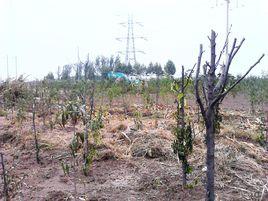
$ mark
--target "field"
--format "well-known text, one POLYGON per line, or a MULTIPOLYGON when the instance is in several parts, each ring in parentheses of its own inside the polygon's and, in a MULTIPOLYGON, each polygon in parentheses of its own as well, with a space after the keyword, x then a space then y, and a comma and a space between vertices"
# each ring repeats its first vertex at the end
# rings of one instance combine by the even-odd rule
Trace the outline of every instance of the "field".
MULTIPOLYGON (((0 146, 3 153, 9 181, 9 193, 12 200, 51 200, 55 201, 64 200, 160 200, 203 200, 205 196, 205 183, 206 175, 205 162, 206 150, 204 142, 204 129, 200 120, 194 98, 190 97, 188 101, 189 107, 188 112, 194 123, 193 153, 189 157, 189 163, 194 169, 189 175, 187 188, 183 187, 181 179, 182 175, 181 164, 174 153, 171 147, 174 137, 172 130, 175 125, 174 112, 176 108, 174 102, 175 96, 171 94, 160 97, 159 103, 148 108, 140 95, 127 94, 124 99, 116 96, 110 106, 108 98, 97 102, 95 108, 103 107, 103 123, 104 127, 100 129, 100 142, 94 145, 97 151, 87 176, 85 176, 79 165, 75 165, 75 162, 82 163, 82 148, 78 150, 77 157, 74 161, 69 147, 73 136, 73 127, 69 122, 64 128, 56 123, 52 130, 43 125, 43 117, 37 115, 36 122, 40 151, 41 164, 36 163, 34 136, 32 130, 32 119, 31 112, 26 112, 25 119, 21 124, 11 118, 12 114, 0 117, 0 146), (63 165, 69 164, 69 171, 64 172, 63 165)), ((215 152, 216 160, 215 187, 217 200, 259 200, 262 195, 262 200, 268 199, 268 192, 262 193, 268 177, 268 161, 267 152, 261 144, 260 134, 261 130, 260 125, 261 117, 264 113, 263 107, 257 108, 255 114, 250 113, 250 104, 247 97, 241 93, 234 96, 227 96, 222 105, 221 109, 222 119, 220 132, 216 137, 216 148, 215 152)), ((76 131, 83 131, 84 127, 80 121, 76 127, 76 131)), ((0 188, 3 189, 3 183, 1 179, 0 188)), ((2 190, 0 196, 3 200, 2 190)), ((89 143, 94 143, 92 138, 89 143)))

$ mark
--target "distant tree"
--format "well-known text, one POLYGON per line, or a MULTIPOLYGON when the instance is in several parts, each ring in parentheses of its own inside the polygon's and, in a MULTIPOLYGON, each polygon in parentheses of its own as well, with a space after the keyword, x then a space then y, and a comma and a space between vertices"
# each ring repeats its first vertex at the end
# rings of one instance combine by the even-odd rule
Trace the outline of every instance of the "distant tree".
POLYGON ((150 62, 146 70, 146 74, 152 74, 154 71, 154 66, 152 62, 150 62))
POLYGON ((78 62, 75 66, 74 69, 75 67, 75 80, 81 80, 82 78, 83 64, 82 62, 78 62))
POLYGON ((175 64, 170 60, 168 60, 164 68, 164 70, 167 75, 172 76, 175 74, 176 70, 175 64))
POLYGON ((154 67, 155 71, 155 73, 157 76, 161 76, 165 73, 164 72, 161 65, 158 63, 156 63, 154 67))
POLYGON ((61 77, 62 80, 67 80, 71 78, 72 65, 66 65, 64 66, 63 67, 61 77))
POLYGON ((109 66, 113 71, 113 69, 115 65, 115 60, 113 55, 112 55, 109 60, 109 66))
POLYGON ((61 71, 60 66, 58 66, 57 77, 58 80, 62 79, 61 78, 61 71))
POLYGON ((121 72, 127 75, 129 75, 133 73, 133 68, 131 64, 125 65, 127 64, 119 63, 117 65, 116 63, 115 70, 117 72, 121 72))
POLYGON ((106 78, 108 73, 108 72, 113 71, 114 65, 114 61, 113 57, 109 58, 102 56, 100 60, 100 63, 98 67, 97 65, 97 70, 100 74, 102 79, 106 78))
POLYGON ((137 75, 141 75, 146 72, 146 67, 145 66, 138 63, 136 63, 133 67, 133 72, 137 75))
POLYGON ((100 61, 101 59, 100 56, 96 57, 95 62, 96 69, 97 68, 100 66, 100 61))
POLYGON ((146 70, 146 74, 152 74, 156 75, 157 79, 156 77, 156 97, 155 102, 157 106, 159 101, 160 85, 160 78, 158 78, 164 74, 164 73, 162 68, 160 64, 158 63, 153 64, 152 61, 148 66, 146 70))
POLYGON ((160 64, 158 63, 153 64, 152 61, 148 66, 146 70, 146 74, 154 74, 158 76, 160 76, 164 74, 163 70, 160 64))
POLYGON ((50 72, 43 78, 46 80, 55 80, 54 76, 52 72, 50 72))
POLYGON ((85 62, 84 67, 84 76, 86 80, 92 80, 94 78, 96 71, 96 69, 93 63, 89 61, 89 59, 85 62))
POLYGON ((115 58, 114 64, 113 68, 114 66, 114 71, 116 67, 117 66, 121 64, 121 61, 119 55, 115 58))

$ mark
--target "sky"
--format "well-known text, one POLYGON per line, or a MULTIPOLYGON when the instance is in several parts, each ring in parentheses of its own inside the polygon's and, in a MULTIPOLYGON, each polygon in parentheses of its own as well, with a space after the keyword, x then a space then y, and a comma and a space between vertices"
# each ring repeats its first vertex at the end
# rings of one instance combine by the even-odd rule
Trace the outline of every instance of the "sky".
MULTIPOLYGON (((158 62, 164 65, 169 59, 175 63, 178 76, 181 65, 190 68, 196 63, 199 50, 199 44, 203 43, 205 51, 204 58, 209 60, 209 41, 207 37, 213 28, 218 34, 217 41, 218 50, 222 48, 226 35, 226 0, 220 0, 0 0, 0 79, 5 79, 7 75, 7 62, 10 77, 15 77, 17 60, 17 74, 23 74, 31 79, 41 78, 49 72, 57 73, 58 66, 77 62, 79 48, 79 56, 82 61, 86 59, 87 55, 92 59, 99 55, 109 56, 118 54, 118 51, 124 51, 126 44, 118 41, 114 38, 126 36, 127 29, 118 24, 127 21, 128 15, 133 15, 134 21, 142 22, 144 26, 134 26, 134 36, 145 36, 148 41, 136 40, 136 50, 143 50, 146 54, 137 54, 137 61, 141 63, 158 62)), ((263 72, 268 72, 268 0, 230 0, 230 24, 232 24, 230 42, 236 37, 240 41, 244 36, 245 42, 235 59, 231 68, 230 72, 235 75, 244 73, 263 53, 267 55, 257 67, 251 73, 258 76, 263 72)), ((124 54, 122 58, 124 62, 124 54)))

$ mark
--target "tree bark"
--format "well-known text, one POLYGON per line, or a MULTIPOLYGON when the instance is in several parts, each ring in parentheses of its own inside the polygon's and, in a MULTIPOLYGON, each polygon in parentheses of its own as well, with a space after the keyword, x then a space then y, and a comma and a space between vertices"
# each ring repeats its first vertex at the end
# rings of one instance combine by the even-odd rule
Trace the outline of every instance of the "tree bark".
POLYGON ((206 197, 207 201, 214 201, 215 199, 214 179, 215 171, 215 154, 214 156, 215 150, 215 126, 214 124, 215 120, 215 116, 214 112, 207 111, 207 115, 206 134, 206 144, 207 148, 206 161, 207 170, 206 172, 207 180, 206 189, 207 193, 206 197))
POLYGON ((186 163, 183 162, 182 165, 183 175, 182 176, 183 184, 184 188, 187 184, 187 167, 186 163))

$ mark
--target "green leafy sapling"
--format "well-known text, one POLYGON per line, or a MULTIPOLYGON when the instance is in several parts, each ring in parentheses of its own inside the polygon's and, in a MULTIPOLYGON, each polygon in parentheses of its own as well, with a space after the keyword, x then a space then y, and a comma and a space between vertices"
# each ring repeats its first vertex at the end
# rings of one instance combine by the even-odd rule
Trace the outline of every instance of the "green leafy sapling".
POLYGON ((184 78, 188 75, 184 73, 184 68, 182 65, 182 75, 181 80, 174 80, 172 88, 173 90, 177 95, 176 104, 177 102, 177 107, 175 115, 176 122, 176 126, 174 130, 175 139, 173 143, 172 144, 172 148, 174 152, 178 157, 182 164, 183 176, 182 180, 183 182, 183 186, 187 186, 187 174, 191 173, 192 169, 188 162, 188 158, 191 153, 192 153, 193 149, 193 145, 192 130, 190 122, 186 123, 185 104, 186 88, 189 82, 194 68, 192 69, 187 78, 184 78))

